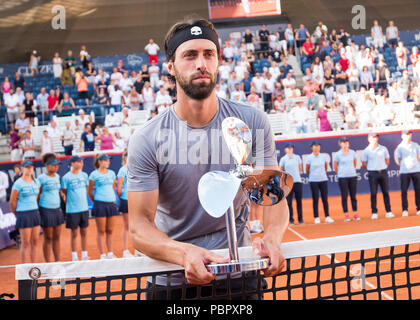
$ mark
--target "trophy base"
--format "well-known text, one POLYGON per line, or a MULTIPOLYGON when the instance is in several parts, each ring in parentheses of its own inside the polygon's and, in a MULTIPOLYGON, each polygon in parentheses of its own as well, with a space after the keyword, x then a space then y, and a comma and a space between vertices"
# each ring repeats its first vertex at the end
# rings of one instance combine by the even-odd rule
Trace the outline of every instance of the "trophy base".
POLYGON ((269 261, 268 257, 263 259, 253 260, 247 260, 235 262, 231 262, 222 264, 211 264, 207 265, 207 269, 214 274, 223 274, 239 272, 243 272, 260 270, 265 269, 269 267, 269 261))

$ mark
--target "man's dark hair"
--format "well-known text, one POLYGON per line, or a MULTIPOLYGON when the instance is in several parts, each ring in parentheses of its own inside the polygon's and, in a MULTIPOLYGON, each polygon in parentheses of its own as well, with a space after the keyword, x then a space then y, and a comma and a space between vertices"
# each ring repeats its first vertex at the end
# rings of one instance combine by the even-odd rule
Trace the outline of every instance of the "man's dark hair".
MULTIPOLYGON (((175 61, 175 52, 170 56, 168 56, 168 44, 169 40, 173 37, 174 34, 181 30, 183 30, 189 27, 194 26, 206 27, 214 31, 215 31, 218 36, 218 34, 213 24, 209 21, 203 18, 196 16, 188 16, 190 17, 186 17, 183 21, 178 22, 171 27, 165 37, 164 46, 167 61, 175 61)), ((218 52, 218 58, 221 52, 218 52)))

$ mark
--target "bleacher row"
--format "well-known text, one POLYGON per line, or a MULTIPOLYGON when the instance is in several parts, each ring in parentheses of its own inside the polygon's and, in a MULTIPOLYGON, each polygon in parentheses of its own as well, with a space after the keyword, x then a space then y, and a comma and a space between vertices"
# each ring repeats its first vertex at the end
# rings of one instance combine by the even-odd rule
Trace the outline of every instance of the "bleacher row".
MULTIPOLYGON (((128 139, 135 129, 142 127, 146 123, 150 116, 150 110, 143 110, 133 111, 129 110, 129 126, 113 127, 109 128, 109 133, 114 134, 117 130, 124 139, 128 139)), ((73 153, 81 153, 80 146, 80 137, 84 130, 77 130, 74 125, 77 116, 73 115, 66 117, 55 117, 53 118, 57 124, 57 129, 64 130, 66 126, 66 122, 70 122, 71 126, 74 131, 75 135, 73 142, 73 153)), ((48 125, 42 125, 40 126, 33 126, 31 130, 35 145, 38 147, 41 145, 41 138, 43 134, 43 131, 48 129, 48 125)), ((60 137, 56 136, 52 136, 54 153, 55 152, 59 154, 65 152, 60 137)), ((100 150, 100 144, 98 141, 95 146, 95 150, 100 150)), ((120 117, 122 116, 121 112, 116 112, 114 116, 120 117)), ((90 114, 94 120, 95 115, 92 111, 90 114)))

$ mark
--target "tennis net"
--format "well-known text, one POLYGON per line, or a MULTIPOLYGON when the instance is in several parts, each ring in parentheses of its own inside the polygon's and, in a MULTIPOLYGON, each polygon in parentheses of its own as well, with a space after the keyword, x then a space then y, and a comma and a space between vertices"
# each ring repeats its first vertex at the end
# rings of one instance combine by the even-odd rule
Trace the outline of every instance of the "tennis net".
MULTIPOLYGON (((279 275, 272 277, 266 277, 260 272, 247 272, 237 275, 226 275, 205 286, 192 286, 179 279, 183 272, 182 267, 145 257, 54 263, 24 264, 16 266, 15 277, 19 282, 19 299, 116 299, 120 300, 167 299, 214 299, 218 300, 251 299, 280 300, 321 299, 380 300, 403 300, 420 299, 420 227, 407 228, 319 239, 282 243, 282 252, 286 259, 285 270, 279 275)), ((251 247, 238 248, 241 259, 251 259, 256 257, 251 247)), ((214 251, 223 256, 228 256, 227 249, 214 251)))

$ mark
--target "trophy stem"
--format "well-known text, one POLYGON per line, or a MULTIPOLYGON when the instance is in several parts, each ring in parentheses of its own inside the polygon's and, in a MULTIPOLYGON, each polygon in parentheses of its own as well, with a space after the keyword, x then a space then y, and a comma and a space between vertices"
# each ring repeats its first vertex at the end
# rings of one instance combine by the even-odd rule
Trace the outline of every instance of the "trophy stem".
POLYGON ((232 262, 239 262, 239 258, 238 247, 237 238, 236 227, 234 210, 233 203, 232 203, 226 215, 226 224, 228 240, 229 249, 229 253, 231 261, 232 262))

